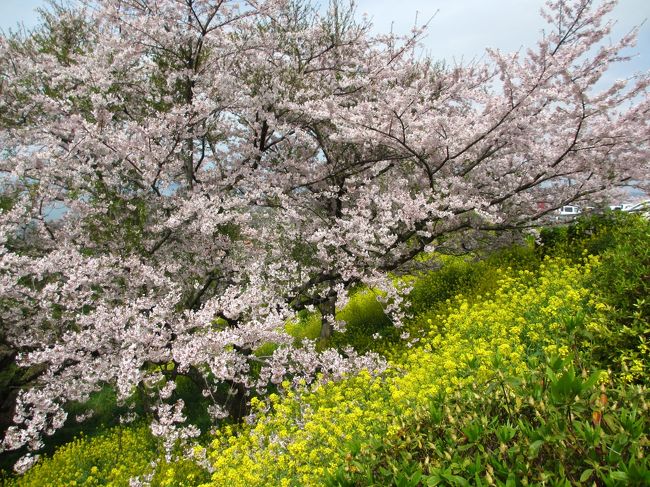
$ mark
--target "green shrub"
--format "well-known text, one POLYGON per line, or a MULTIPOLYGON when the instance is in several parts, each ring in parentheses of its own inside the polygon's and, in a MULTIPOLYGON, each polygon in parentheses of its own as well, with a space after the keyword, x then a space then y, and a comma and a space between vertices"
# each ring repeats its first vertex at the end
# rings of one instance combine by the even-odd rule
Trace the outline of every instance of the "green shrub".
POLYGON ((609 249, 616 247, 620 241, 621 231, 629 225, 637 226, 640 219, 638 215, 617 211, 608 211, 602 214, 582 216, 570 224, 558 226, 546 227, 540 230, 540 243, 538 250, 542 255, 561 256, 576 259, 580 259, 585 253, 591 255, 600 255, 609 249))
MULTIPOLYGON (((375 349, 376 342, 372 335, 378 333, 385 337, 395 335, 392 319, 384 311, 384 305, 376 299, 380 292, 361 286, 351 292, 350 299, 345 307, 337 311, 335 319, 346 321, 345 332, 334 332, 330 340, 320 346, 343 348, 347 346, 351 346, 361 353, 375 349)), ((321 315, 318 311, 310 313, 306 311, 301 311, 296 320, 288 322, 285 327, 286 331, 295 338, 297 342, 305 338, 316 339, 320 336, 321 326, 321 315)), ((263 352, 273 351, 264 347, 263 352)))
POLYGON ((310 313, 306 309, 298 313, 297 320, 288 322, 285 327, 286 331, 299 342, 305 338, 310 339, 315 339, 320 336, 321 326, 321 316, 319 312, 314 312, 310 313))
POLYGON ((419 274, 410 280, 413 288, 409 295, 410 310, 415 317, 439 307, 443 303, 460 293, 467 295, 483 295, 494 290, 497 285, 496 273, 499 269, 503 270, 508 269, 515 271, 525 269, 532 270, 536 269, 541 261, 532 245, 516 246, 498 250, 478 260, 477 256, 456 257, 448 256, 438 256, 440 268, 426 273, 419 274))
POLYGON ((598 270, 593 276, 593 284, 597 291, 598 300, 604 304, 600 320, 591 324, 589 349, 592 354, 592 358, 599 367, 612 370, 624 380, 649 385, 648 371, 648 358, 650 354, 650 222, 640 217, 631 217, 626 219, 624 224, 610 231, 612 237, 617 243, 602 253, 602 262, 598 270))
POLYGON ((341 453, 346 458, 345 464, 327 478, 326 485, 334 486, 503 485, 650 485, 650 464, 647 457, 649 426, 647 411, 648 388, 599 384, 600 373, 577 372, 571 359, 551 358, 518 377, 505 372, 495 360, 495 376, 488 382, 434 398, 428 405, 419 408, 412 420, 404 422, 397 434, 368 443, 360 439, 352 440, 341 453))
POLYGON ((364 352, 376 349, 376 340, 372 335, 379 334, 384 339, 394 337, 396 330, 390 317, 385 313, 383 304, 376 299, 382 294, 369 288, 361 288, 354 293, 345 307, 336 313, 336 319, 346 322, 345 332, 334 332, 330 345, 341 348, 347 345, 354 347, 358 352, 364 352))
POLYGON ((119 427, 93 438, 80 437, 59 448, 52 457, 41 461, 23 476, 7 482, 7 485, 43 487, 49 486, 99 485, 128 486, 130 477, 147 475, 152 469, 150 464, 159 457, 156 440, 152 436, 147 425, 119 427))
POLYGON ((580 343, 584 354, 597 367, 611 371, 624 381, 648 384, 648 373, 647 358, 650 354, 650 243, 650 222, 638 215, 621 212, 608 212, 604 214, 581 218, 573 225, 545 229, 541 231, 542 244, 539 250, 544 254, 563 255, 575 260, 587 253, 599 255, 602 261, 597 272, 591 277, 594 290, 594 303, 601 307, 597 320, 588 323, 580 343))
POLYGON ((456 257, 439 256, 440 268, 418 276, 412 280, 412 290, 409 295, 410 311, 416 316, 422 314, 438 304, 451 298, 458 293, 466 290, 476 285, 480 277, 480 273, 476 266, 464 259, 456 257))

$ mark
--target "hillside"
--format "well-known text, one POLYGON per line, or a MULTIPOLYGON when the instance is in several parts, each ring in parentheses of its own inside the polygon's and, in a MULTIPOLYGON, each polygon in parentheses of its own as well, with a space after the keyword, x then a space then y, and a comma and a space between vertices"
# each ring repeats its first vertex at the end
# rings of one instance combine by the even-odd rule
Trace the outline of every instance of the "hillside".
MULTIPOLYGON (((338 314, 348 318, 349 334, 335 335, 330 342, 339 346, 354 345, 384 353, 388 359, 387 370, 365 372, 339 380, 294 387, 287 381, 266 399, 252 399, 254 413, 244 425, 224 425, 195 445, 189 459, 165 461, 159 446, 145 426, 117 427, 90 438, 82 437, 67 444, 22 477, 6 480, 6 485, 127 485, 134 475, 155 485, 328 485, 332 486, 505 485, 549 484, 558 485, 647 485, 650 480, 648 461, 648 428, 647 351, 650 272, 650 225, 643 219, 619 215, 582 221, 570 227, 541 231, 541 244, 501 250, 483 258, 447 258, 442 269, 409 277, 411 308, 416 314, 399 334, 410 338, 400 340, 369 291, 359 290, 346 309, 338 314)), ((294 335, 308 335, 310 316, 291 325, 294 335)))

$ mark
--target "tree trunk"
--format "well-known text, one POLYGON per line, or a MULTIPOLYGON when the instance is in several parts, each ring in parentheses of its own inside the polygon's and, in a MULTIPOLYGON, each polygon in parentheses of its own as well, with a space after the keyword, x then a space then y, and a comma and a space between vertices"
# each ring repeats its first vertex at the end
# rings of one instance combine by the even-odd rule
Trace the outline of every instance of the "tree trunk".
POLYGON ((335 317, 336 294, 333 294, 326 299, 319 307, 322 316, 321 321, 321 328, 320 337, 321 341, 327 340, 331 337, 332 331, 332 323, 335 317))
MULTIPOLYGON (((230 417, 237 422, 239 422, 250 413, 250 408, 248 401, 247 389, 242 383, 238 382, 229 381, 229 384, 231 392, 227 402, 227 406, 230 417)), ((252 354, 252 350, 248 348, 242 348, 235 345, 234 349, 245 356, 248 356, 252 354)))
POLYGON ((228 406, 228 411, 231 418, 238 424, 243 418, 249 414, 250 409, 248 402, 247 390, 243 384, 239 383, 231 384, 231 389, 234 389, 234 392, 229 399, 228 406))

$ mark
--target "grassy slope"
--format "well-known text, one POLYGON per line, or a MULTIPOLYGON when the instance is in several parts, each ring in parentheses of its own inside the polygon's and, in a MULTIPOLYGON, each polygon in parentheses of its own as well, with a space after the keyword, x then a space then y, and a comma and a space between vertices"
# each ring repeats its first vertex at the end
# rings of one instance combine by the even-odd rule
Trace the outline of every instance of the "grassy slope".
MULTIPOLYGON (((647 334, 650 232, 647 222, 632 219, 624 222, 597 221, 544 234, 546 254, 565 257, 544 262, 532 249, 514 249, 473 264, 456 258, 439 272, 418 277, 411 297, 418 316, 407 325, 412 337, 420 339, 411 348, 399 345, 386 317, 367 291, 360 291, 341 315, 349 321, 348 334, 333 338, 336 344, 351 341, 359 348, 391 351, 392 369, 381 378, 365 374, 309 391, 281 391, 266 403, 258 403, 259 416, 256 425, 220 430, 208 450, 196 449, 197 456, 207 455, 216 469, 211 485, 379 485, 462 484, 465 476, 475 483, 506 482, 516 473, 531 471, 530 482, 569 480, 634 483, 635 478, 643 479, 647 446, 647 423, 627 417, 643 409, 648 394, 639 388, 647 374, 647 334), (571 369, 579 378, 596 369, 609 369, 611 373, 580 391, 575 425, 565 420, 561 394, 551 397, 553 380, 570 383, 571 369), (638 457, 631 467, 630 458, 597 456, 599 449, 618 449, 621 442, 638 457), (601 439, 590 446, 575 431, 598 426, 601 439), (624 440, 609 434, 627 420, 624 440), (541 390, 530 390, 520 384, 546 383, 541 390), (568 446, 569 455, 561 459, 553 455, 568 446), (601 254, 601 260, 583 259, 585 253, 601 254), (377 343, 367 337, 380 332, 385 338, 377 343), (602 426, 591 417, 597 412, 602 414, 602 426), (600 398, 604 386, 610 406, 600 398), (624 463, 624 470, 614 470, 613 464, 624 463), (551 415, 542 422, 533 419, 551 415), (522 416, 528 423, 516 424, 522 416)), ((121 475, 108 469, 105 454, 117 440, 111 435, 93 440, 81 440, 65 448, 18 481, 23 485, 36 485, 55 474, 60 486, 87 481, 128 485, 128 477, 140 468, 137 463, 125 465, 121 475)), ((194 485, 208 479, 204 471, 186 462, 169 465, 163 462, 153 480, 158 485, 194 485)), ((309 334, 315 318, 306 316, 303 321, 292 325, 295 334, 309 334)), ((141 430, 132 430, 142 437, 138 451, 156 451, 141 430)))

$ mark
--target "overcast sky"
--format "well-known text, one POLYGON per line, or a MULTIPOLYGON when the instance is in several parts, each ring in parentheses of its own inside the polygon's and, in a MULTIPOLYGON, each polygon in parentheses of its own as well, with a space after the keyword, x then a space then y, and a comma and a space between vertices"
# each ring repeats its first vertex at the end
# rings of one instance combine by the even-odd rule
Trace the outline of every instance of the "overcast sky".
MULTIPOLYGON (((443 59, 450 63, 463 60, 468 61, 482 56, 486 46, 510 51, 533 45, 544 25, 539 13, 544 0, 357 0, 359 14, 366 13, 373 22, 375 32, 388 32, 391 28, 398 33, 407 33, 415 22, 416 14, 420 25, 435 15, 430 24, 429 33, 424 43, 428 52, 436 59, 443 59)), ((5 29, 15 26, 17 22, 23 22, 28 26, 33 26, 37 18, 34 8, 44 5, 45 0, 0 0, 0 28, 5 29)), ((614 34, 621 34, 650 18, 650 0, 621 0, 613 15, 618 21, 614 34)), ((616 68, 609 77, 627 77, 635 72, 650 70, 650 21, 642 26, 637 47, 631 52, 638 55, 630 65, 616 68)))
MULTIPOLYGON (((498 48, 509 52, 524 47, 533 46, 546 24, 539 14, 545 0, 358 0, 358 11, 369 15, 377 32, 389 32, 393 23, 394 32, 405 33, 412 27, 417 16, 420 25, 434 16, 429 25, 429 33, 424 42, 426 48, 434 58, 443 59, 450 63, 463 60, 468 61, 482 56, 486 47, 498 48)), ((614 35, 626 33, 635 26, 650 18, 650 0, 620 0, 611 18, 618 20, 614 30, 614 35)), ((624 77, 639 71, 650 70, 650 22, 646 22, 641 28, 637 46, 630 54, 638 55, 629 66, 617 68, 612 75, 624 77)))

